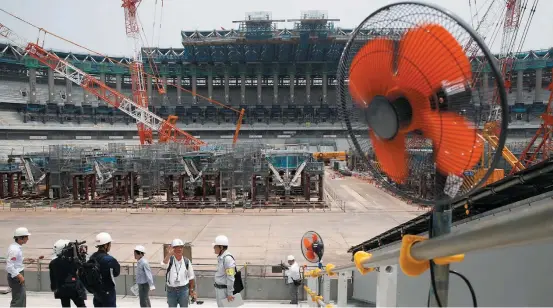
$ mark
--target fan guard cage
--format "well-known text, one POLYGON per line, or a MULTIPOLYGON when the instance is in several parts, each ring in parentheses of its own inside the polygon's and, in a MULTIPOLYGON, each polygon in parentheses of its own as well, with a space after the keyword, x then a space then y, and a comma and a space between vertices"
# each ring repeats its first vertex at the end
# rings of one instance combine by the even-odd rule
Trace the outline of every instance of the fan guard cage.
MULTIPOLYGON (((341 122, 347 133, 349 145, 353 152, 361 158, 372 177, 384 187, 397 195, 422 205, 444 204, 463 197, 484 183, 492 173, 501 157, 506 138, 508 110, 504 84, 495 60, 482 40, 467 24, 451 13, 432 5, 415 2, 402 2, 385 6, 369 16, 355 29, 345 47, 341 57, 337 73, 337 98, 341 122), (467 121, 481 133, 484 126, 491 128, 497 138, 495 147, 491 147, 487 142, 483 142, 484 153, 481 164, 488 168, 480 170, 476 176, 469 171, 475 169, 469 165, 463 174, 455 177, 435 177, 436 171, 433 155, 441 149, 433 148, 431 141, 419 134, 407 134, 406 148, 409 174, 407 180, 402 183, 396 183, 385 174, 375 158, 375 153, 368 133, 370 128, 366 119, 366 111, 353 101, 349 88, 349 72, 354 57, 367 42, 379 38, 393 40, 396 47, 401 44, 400 40, 407 31, 423 24, 437 24, 447 30, 457 41, 467 55, 472 67, 472 76, 467 76, 467 87, 469 95, 466 99, 448 102, 447 110, 464 116, 467 121), (448 189, 444 182, 452 180, 462 181, 462 185, 448 197, 434 188, 438 187, 448 189)), ((424 63, 437 67, 442 64, 436 59, 427 58, 424 63)), ((397 52, 398 47, 394 52, 395 61, 402 55, 397 52)), ((447 125, 442 122, 442 129, 447 135, 447 125)), ((418 42, 423 49, 425 42, 418 42)), ((438 99, 434 93, 431 99, 438 99)))
POLYGON ((307 249, 304 244, 304 239, 307 238, 313 245, 312 235, 316 235, 318 244, 319 243, 323 245, 321 253, 324 254, 324 243, 320 235, 315 231, 307 231, 302 237, 300 243, 302 254, 307 261, 313 263, 317 263, 321 261, 321 260, 315 252, 314 256, 315 255, 316 260, 311 260, 306 256, 307 250, 307 249))

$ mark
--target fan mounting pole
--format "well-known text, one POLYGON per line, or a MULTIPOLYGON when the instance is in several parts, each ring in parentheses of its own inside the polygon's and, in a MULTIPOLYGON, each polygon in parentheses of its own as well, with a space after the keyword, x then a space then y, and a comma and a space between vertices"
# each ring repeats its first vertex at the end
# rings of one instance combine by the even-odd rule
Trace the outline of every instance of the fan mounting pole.
MULTIPOLYGON (((444 265, 430 264, 433 265, 434 279, 436 288, 436 292, 434 292, 432 282, 430 288, 430 307, 440 307, 436 299, 435 294, 437 293, 441 307, 448 307, 449 275, 449 265, 444 265)), ((432 227, 429 231, 429 238, 435 237, 447 234, 451 232, 452 218, 452 211, 450 205, 444 205, 440 206, 438 205, 434 207, 431 219, 432 227)))

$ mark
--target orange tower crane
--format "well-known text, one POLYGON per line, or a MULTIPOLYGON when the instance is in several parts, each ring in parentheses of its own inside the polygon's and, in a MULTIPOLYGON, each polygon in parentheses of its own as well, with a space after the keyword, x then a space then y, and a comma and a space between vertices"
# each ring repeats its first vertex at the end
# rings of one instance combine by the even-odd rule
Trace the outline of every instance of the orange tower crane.
POLYGON ((207 143, 196 138, 190 134, 180 129, 173 123, 163 119, 129 98, 108 86, 94 77, 82 71, 70 63, 49 52, 39 45, 35 43, 29 43, 21 39, 17 34, 7 27, 0 23, 0 36, 6 38, 33 58, 81 87, 86 91, 100 98, 110 105, 116 108, 135 119, 138 123, 143 125, 146 129, 157 132, 160 141, 171 141, 180 143, 191 146, 194 150, 207 143))

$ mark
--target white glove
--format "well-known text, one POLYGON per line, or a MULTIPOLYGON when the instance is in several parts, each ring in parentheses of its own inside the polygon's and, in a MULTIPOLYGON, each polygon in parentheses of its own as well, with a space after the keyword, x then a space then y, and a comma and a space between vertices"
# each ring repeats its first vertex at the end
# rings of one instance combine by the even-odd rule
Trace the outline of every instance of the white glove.
POLYGON ((154 285, 151 285, 150 287, 150 291, 152 291, 156 289, 154 285))

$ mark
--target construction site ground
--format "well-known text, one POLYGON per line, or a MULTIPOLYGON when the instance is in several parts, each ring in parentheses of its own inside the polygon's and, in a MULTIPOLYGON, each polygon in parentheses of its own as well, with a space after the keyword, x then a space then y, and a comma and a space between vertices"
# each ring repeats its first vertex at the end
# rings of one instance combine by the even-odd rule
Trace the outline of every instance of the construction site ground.
MULTIPOLYGON (((27 307, 60 307, 60 300, 54 298, 53 293, 49 292, 40 293, 36 292, 27 292, 27 307)), ((288 301, 249 301, 244 301, 244 306, 255 307, 278 307, 282 308, 289 307, 298 307, 295 305, 287 305, 288 301)), ((139 307, 139 302, 138 297, 132 296, 117 296, 117 307, 139 307)), ((152 307, 167 307, 167 299, 163 297, 150 297, 152 307)), ((201 308, 217 307, 216 301, 213 299, 202 299, 205 302, 201 305, 193 305, 190 307, 203 307, 201 308)), ((11 299, 11 293, 6 294, 0 294, 0 306, 5 307, 9 306, 11 299)), ((85 301, 87 307, 93 307, 92 299, 93 297, 89 294, 86 303, 85 301)), ((300 306, 307 307, 309 303, 305 302, 298 305, 300 306)))
POLYGON ((51 257, 53 243, 60 238, 86 240, 91 250, 96 234, 103 231, 110 233, 114 239, 111 254, 121 261, 133 262, 133 250, 136 245, 145 245, 150 263, 159 264, 163 254, 162 245, 177 237, 192 243, 193 264, 211 265, 216 262, 211 243, 217 235, 224 234, 230 238, 230 250, 240 264, 247 262, 253 265, 270 265, 277 264, 291 253, 301 259, 300 238, 306 231, 315 230, 322 236, 325 246, 325 262, 339 263, 349 262, 348 248, 375 236, 422 213, 421 209, 397 199, 371 184, 357 178, 336 176, 334 172, 327 168, 325 183, 335 198, 339 198, 345 210, 334 206, 329 210, 269 210, 249 209, 188 211, 172 209, 74 209, 39 208, 32 210, 3 208, 0 213, 0 246, 4 253, 12 241, 11 234, 16 227, 23 226, 28 227, 32 235, 24 250, 25 257, 35 258, 42 255, 47 259, 51 257))

